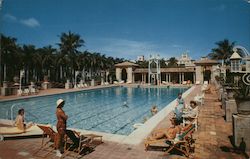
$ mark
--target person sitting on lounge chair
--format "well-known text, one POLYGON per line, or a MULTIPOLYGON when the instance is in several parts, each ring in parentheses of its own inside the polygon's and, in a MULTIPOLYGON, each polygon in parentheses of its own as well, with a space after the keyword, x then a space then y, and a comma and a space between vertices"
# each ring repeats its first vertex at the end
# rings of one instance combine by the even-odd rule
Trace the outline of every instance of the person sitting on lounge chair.
POLYGON ((188 111, 185 111, 187 112, 183 115, 182 116, 186 118, 189 117, 193 118, 197 115, 198 111, 198 107, 195 101, 190 101, 190 105, 188 107, 188 111))
POLYGON ((14 125, 19 129, 24 131, 32 126, 33 124, 34 123, 30 122, 26 124, 24 120, 24 109, 22 108, 18 110, 18 114, 16 118, 15 123, 14 125))
POLYGON ((176 136, 176 134, 179 134, 184 131, 188 129, 189 127, 190 129, 190 125, 188 125, 184 127, 180 126, 182 125, 175 126, 177 125, 173 124, 174 125, 169 128, 167 128, 159 130, 154 131, 150 137, 149 136, 148 141, 156 140, 164 138, 165 139, 174 139, 176 136))

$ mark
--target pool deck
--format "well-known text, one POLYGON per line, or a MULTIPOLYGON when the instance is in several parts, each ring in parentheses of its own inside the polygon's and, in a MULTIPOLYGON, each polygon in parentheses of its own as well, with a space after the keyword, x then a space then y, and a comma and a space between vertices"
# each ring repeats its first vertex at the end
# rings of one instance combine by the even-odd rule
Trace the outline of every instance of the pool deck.
MULTIPOLYGON (((217 92, 213 91, 211 92, 213 93, 205 95, 205 100, 204 105, 200 108, 199 123, 198 131, 194 133, 195 143, 195 152, 189 158, 201 158, 199 159, 208 158, 215 159, 219 158, 232 159, 242 159, 247 158, 243 155, 232 151, 226 152, 223 151, 222 147, 226 147, 232 150, 232 146, 228 137, 232 135, 232 124, 225 122, 223 117, 224 113, 220 106, 220 102, 217 101, 217 92)), ((138 145, 124 144, 113 142, 105 141, 105 142, 97 146, 94 151, 88 154, 81 157, 81 158, 92 159, 142 159, 142 158, 149 159, 177 158, 184 158, 186 157, 175 154, 167 154, 163 152, 159 151, 146 151, 145 152, 143 142, 138 145)), ((8 158, 26 159, 43 158, 44 152, 40 152, 36 155, 31 155, 37 150, 38 150, 41 144, 41 138, 29 138, 31 139, 26 139, 10 140, 0 141, 0 159, 10 159, 8 158)), ((169 120, 172 114, 170 112, 155 128, 167 128, 170 124, 169 120)), ((192 92, 185 98, 185 102, 190 102, 196 94, 200 93, 200 86, 196 86, 192 92)), ((57 158, 54 153, 52 153, 45 158, 57 158)), ((64 157, 67 158, 73 158, 75 157, 69 156, 64 157)))

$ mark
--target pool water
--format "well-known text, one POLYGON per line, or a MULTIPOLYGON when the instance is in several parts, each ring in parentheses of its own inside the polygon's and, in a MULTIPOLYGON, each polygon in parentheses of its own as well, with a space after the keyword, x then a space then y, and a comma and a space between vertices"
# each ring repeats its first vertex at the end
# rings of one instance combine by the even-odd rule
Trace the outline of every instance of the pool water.
POLYGON ((87 130, 105 132, 115 134, 129 135, 134 130, 133 125, 136 123, 141 123, 146 119, 151 118, 151 106, 156 105, 159 111, 176 98, 179 92, 184 92, 188 88, 141 88, 119 87, 109 87, 111 88, 106 88, 91 90, 86 90, 75 92, 54 95, 39 97, 15 100, 10 101, 0 102, 0 118, 9 119, 11 118, 11 106, 15 103, 13 114, 16 115, 19 108, 25 108, 25 121, 32 121, 38 123, 48 123, 56 126, 56 118, 55 114, 56 108, 56 102, 60 97, 66 101, 63 109, 68 116, 67 126, 71 128, 85 129, 87 130))

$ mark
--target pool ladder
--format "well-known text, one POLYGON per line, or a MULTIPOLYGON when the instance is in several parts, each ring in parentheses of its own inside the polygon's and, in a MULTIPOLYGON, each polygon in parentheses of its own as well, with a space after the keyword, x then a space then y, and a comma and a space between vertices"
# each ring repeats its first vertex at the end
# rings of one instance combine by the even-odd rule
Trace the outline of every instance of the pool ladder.
MULTIPOLYGON (((20 106, 16 104, 13 104, 11 107, 10 111, 10 115, 12 116, 10 118, 13 122, 14 118, 13 111, 15 107, 20 106)), ((27 113, 32 116, 37 120, 39 120, 39 118, 37 116, 30 112, 26 110, 25 109, 25 113, 27 113)), ((8 109, 6 112, 7 118, 8 116, 8 109)))

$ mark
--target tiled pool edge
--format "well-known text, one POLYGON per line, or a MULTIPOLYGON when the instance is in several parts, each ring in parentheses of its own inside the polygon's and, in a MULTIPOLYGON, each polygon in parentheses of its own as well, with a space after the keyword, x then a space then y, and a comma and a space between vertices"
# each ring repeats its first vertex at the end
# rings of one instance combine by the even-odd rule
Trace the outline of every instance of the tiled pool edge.
POLYGON ((12 98, 6 99, 0 99, 0 103, 2 102, 6 102, 14 100, 19 100, 33 98, 41 97, 46 96, 59 95, 59 94, 72 93, 76 92, 85 91, 99 89, 106 88, 115 87, 119 87, 119 85, 117 85, 111 84, 113 85, 100 86, 88 87, 81 89, 80 88, 74 89, 76 88, 69 89, 64 92, 60 92, 58 93, 58 92, 46 94, 29 95, 25 96, 17 96, 12 98))
MULTIPOLYGON (((166 106, 159 112, 154 116, 149 119, 145 124, 134 131, 129 135, 128 136, 124 135, 113 134, 101 132, 91 131, 80 129, 74 129, 76 128, 72 129, 82 133, 83 134, 87 134, 94 133, 92 134, 102 135, 104 141, 115 142, 123 144, 133 145, 137 145, 141 143, 163 119, 174 109, 176 103, 176 99, 170 103, 166 106)), ((192 87, 183 93, 183 98, 184 98, 194 90, 195 86, 192 86, 192 87)), ((0 123, 7 124, 12 121, 10 121, 5 119, 0 119, 0 123)), ((56 130, 56 127, 54 127, 54 130, 56 130)))

